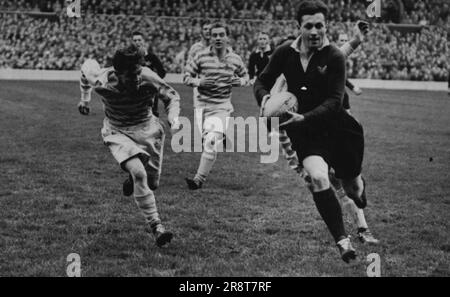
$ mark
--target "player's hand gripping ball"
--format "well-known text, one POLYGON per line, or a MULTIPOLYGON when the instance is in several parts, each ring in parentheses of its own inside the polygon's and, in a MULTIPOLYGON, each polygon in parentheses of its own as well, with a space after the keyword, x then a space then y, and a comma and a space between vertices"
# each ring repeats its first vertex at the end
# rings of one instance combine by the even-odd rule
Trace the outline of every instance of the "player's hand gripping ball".
POLYGON ((293 94, 289 92, 280 92, 271 96, 266 100, 262 102, 261 109, 261 116, 270 118, 271 117, 280 117, 280 123, 284 122, 290 118, 289 112, 297 112, 298 108, 298 101, 297 97, 293 94))

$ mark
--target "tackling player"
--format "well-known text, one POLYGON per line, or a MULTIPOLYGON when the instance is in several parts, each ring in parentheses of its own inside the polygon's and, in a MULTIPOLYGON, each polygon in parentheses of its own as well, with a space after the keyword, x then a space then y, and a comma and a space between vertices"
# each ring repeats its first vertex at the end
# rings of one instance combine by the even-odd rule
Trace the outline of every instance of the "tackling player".
POLYGON ((189 189, 195 190, 201 188, 214 164, 219 150, 219 146, 223 145, 224 138, 227 128, 227 120, 233 111, 231 100, 233 86, 243 86, 247 85, 249 80, 246 68, 241 58, 228 47, 228 38, 229 32, 227 26, 217 23, 212 25, 210 29, 211 45, 205 49, 197 53, 188 63, 185 70, 184 79, 184 83, 189 86, 198 88, 198 92, 194 98, 194 107, 197 111, 201 111, 203 115, 202 131, 204 143, 203 144, 203 151, 197 173, 193 179, 186 178, 189 189))
POLYGON ((326 35, 326 19, 328 15, 328 7, 321 1, 302 1, 298 8, 297 18, 301 34, 294 42, 282 46, 276 49, 269 63, 254 84, 255 96, 259 103, 270 98, 270 90, 282 73, 286 80, 288 91, 300 98, 298 112, 291 112, 291 118, 280 125, 285 127, 288 134, 307 174, 311 179, 311 188, 316 206, 334 239, 345 263, 357 257, 356 253, 345 230, 341 208, 328 177, 329 167, 334 168, 337 177, 342 179, 344 187, 349 197, 362 209, 366 206, 365 186, 361 174, 364 145, 363 127, 341 107, 344 95, 346 74, 345 58, 341 51, 330 45, 326 35))
POLYGON ((180 98, 177 92, 163 81, 159 76, 148 68, 142 66, 144 55, 136 46, 132 45, 116 52, 113 58, 113 67, 101 68, 94 60, 87 60, 82 67, 81 90, 81 101, 78 106, 80 113, 88 116, 92 87, 100 95, 104 106, 105 116, 101 133, 105 144, 121 167, 133 177, 133 187, 130 195, 134 193, 135 200, 152 232, 155 237, 156 244, 159 248, 171 241, 173 234, 165 230, 158 213, 155 198, 153 191, 158 187, 160 178, 165 132, 158 119, 151 112, 153 99, 159 93, 164 101, 169 122, 173 130, 179 129, 179 124, 177 120, 180 110, 180 98))

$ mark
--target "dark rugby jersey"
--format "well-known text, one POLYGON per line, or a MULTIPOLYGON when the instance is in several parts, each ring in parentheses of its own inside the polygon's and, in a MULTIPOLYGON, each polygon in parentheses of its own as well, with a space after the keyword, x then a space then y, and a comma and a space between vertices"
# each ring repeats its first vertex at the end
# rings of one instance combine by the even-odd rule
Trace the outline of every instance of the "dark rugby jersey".
POLYGON ((252 79, 256 76, 257 77, 261 73, 268 63, 270 58, 270 56, 273 52, 273 51, 269 46, 264 52, 259 49, 254 52, 250 55, 249 62, 248 70, 250 78, 251 79, 252 79))
POLYGON ((285 44, 275 50, 267 66, 255 82, 254 89, 255 97, 260 105, 263 97, 269 93, 277 78, 282 74, 286 77, 288 91, 296 95, 299 101, 299 107, 297 112, 301 114, 305 117, 305 121, 301 125, 305 126, 328 127, 335 124, 339 114, 343 111, 342 103, 345 90, 346 71, 345 58, 342 52, 337 48, 331 45, 326 45, 315 53, 310 60, 306 72, 303 69, 300 58, 300 53, 296 44, 300 45, 300 38, 295 41, 285 44))

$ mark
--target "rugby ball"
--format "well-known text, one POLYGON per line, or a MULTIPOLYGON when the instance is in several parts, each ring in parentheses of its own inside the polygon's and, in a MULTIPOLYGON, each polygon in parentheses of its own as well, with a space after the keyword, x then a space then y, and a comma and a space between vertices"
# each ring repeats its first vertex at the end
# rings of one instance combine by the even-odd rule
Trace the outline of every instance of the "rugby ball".
POLYGON ((81 68, 82 73, 87 79, 91 84, 95 82, 101 71, 101 68, 99 64, 96 60, 92 59, 87 59, 83 64, 81 68))
POLYGON ((273 94, 264 104, 262 113, 263 117, 284 117, 288 111, 297 112, 298 106, 298 100, 296 96, 289 92, 286 91, 273 94))

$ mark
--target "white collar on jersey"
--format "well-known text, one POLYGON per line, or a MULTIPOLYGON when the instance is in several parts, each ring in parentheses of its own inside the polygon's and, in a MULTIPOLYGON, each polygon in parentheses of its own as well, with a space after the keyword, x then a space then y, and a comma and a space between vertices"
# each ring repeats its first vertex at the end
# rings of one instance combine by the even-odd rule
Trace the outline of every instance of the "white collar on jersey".
MULTIPOLYGON (((292 48, 299 53, 301 53, 305 50, 301 43, 301 35, 296 39, 295 39, 291 45, 291 49, 292 48), (299 47, 300 44, 300 49, 299 47)), ((317 50, 320 51, 325 48, 325 47, 330 45, 329 39, 325 36, 324 41, 322 47, 317 50)))

